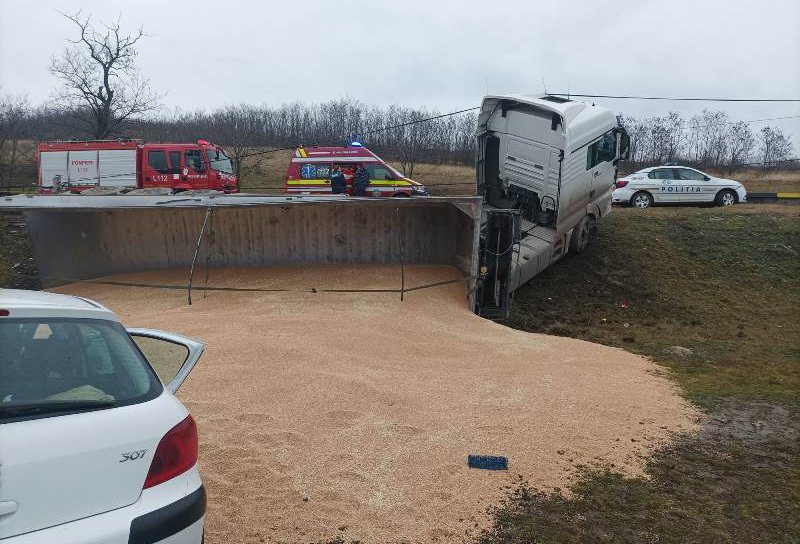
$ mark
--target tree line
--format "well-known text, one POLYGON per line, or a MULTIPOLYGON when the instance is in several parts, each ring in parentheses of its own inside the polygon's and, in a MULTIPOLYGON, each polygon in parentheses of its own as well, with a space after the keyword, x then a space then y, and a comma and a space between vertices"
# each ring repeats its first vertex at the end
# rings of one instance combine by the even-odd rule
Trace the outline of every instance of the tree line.
POLYGON ((626 128, 631 137, 630 166, 634 169, 640 166, 679 162, 707 168, 733 168, 747 166, 759 166, 765 168, 790 168, 800 166, 794 159, 794 147, 789 136, 778 127, 766 125, 755 131, 747 121, 733 121, 726 111, 705 109, 700 113, 687 118, 676 112, 670 112, 666 115, 643 118, 627 117, 621 114, 617 117, 620 124, 626 128))
MULTIPOLYGON (((253 154, 268 148, 281 148, 301 145, 342 146, 355 138, 386 159, 397 162, 407 175, 412 176, 416 163, 471 164, 474 159, 476 114, 467 113, 419 122, 441 114, 436 110, 391 105, 386 107, 371 106, 352 99, 340 99, 318 104, 292 103, 279 106, 231 105, 209 111, 159 110, 154 114, 127 120, 106 138, 135 138, 150 142, 191 142, 201 138, 210 140, 224 147, 234 164, 235 170, 245 178, 257 171, 265 157, 253 154)), ((86 114, 48 104, 34 107, 24 98, 0 95, 0 182, 31 175, 31 163, 38 141, 82 139, 93 138, 74 121, 78 114, 82 120, 86 114)))

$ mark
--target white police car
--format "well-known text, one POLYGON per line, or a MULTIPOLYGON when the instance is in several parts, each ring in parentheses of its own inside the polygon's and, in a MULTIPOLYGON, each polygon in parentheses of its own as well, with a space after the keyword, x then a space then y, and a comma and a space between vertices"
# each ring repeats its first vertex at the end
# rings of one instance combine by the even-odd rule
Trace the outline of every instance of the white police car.
POLYGON ((143 329, 125 329, 110 310, 88 299, 41 292, 0 289, 0 541, 4 544, 201 544, 203 537, 206 497, 197 467, 198 439, 195 422, 174 394, 204 350, 204 343, 170 333, 143 329))
POLYGON ((658 203, 712 203, 722 206, 727 206, 746 201, 746 191, 742 184, 733 180, 714 177, 695 169, 683 166, 657 166, 643 169, 617 180, 612 197, 612 202, 616 204, 628 204, 641 208, 646 208, 658 203))

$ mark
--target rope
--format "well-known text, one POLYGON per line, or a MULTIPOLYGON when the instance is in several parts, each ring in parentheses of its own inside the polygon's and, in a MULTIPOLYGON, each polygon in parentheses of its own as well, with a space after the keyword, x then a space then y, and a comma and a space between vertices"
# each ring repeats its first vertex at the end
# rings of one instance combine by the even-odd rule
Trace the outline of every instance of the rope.
POLYGON ((205 217, 197 240, 196 246, 191 265, 188 284, 188 304, 192 306, 192 300, 191 295, 194 271, 198 255, 202 242, 206 227, 209 221, 209 218, 213 212, 213 208, 209 206, 206 211, 205 217))
MULTIPOLYGON (((202 285, 193 286, 194 289, 202 290, 228 292, 268 292, 305 293, 392 293, 409 292, 427 289, 455 283, 466 282, 478 278, 474 276, 464 276, 460 278, 448 280, 401 289, 393 288, 378 289, 360 288, 317 288, 313 287, 301 289, 245 287, 233 287, 202 285)), ((111 280, 84 279, 70 278, 55 276, 46 276, 27 274, 17 274, 17 276, 36 278, 43 280, 49 280, 65 284, 70 283, 80 283, 115 286, 172 290, 186 290, 188 286, 183 284, 160 284, 111 280)))

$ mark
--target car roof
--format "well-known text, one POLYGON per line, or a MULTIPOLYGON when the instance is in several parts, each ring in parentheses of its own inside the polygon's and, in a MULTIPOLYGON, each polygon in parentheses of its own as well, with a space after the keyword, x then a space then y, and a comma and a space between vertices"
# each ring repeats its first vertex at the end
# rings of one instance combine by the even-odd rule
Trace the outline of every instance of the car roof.
POLYGON ((119 321, 119 319, 111 310, 92 300, 76 296, 67 295, 48 292, 16 289, 0 289, 0 310, 9 310, 9 317, 56 317, 83 317, 119 321))
POLYGON ((658 166, 654 166, 641 169, 636 171, 635 173, 646 173, 652 171, 656 169, 667 168, 684 168, 701 172, 701 171, 694 168, 690 166, 684 165, 660 165, 658 166))

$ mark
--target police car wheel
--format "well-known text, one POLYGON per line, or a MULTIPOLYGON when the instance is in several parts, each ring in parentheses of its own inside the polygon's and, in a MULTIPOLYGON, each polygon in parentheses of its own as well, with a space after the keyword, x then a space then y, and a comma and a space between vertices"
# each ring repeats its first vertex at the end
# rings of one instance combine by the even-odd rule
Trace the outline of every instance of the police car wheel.
POLYGON ((642 209, 650 207, 653 205, 653 197, 649 193, 644 191, 636 192, 631 199, 631 205, 642 209))
POLYGON ((719 192, 716 197, 716 201, 717 205, 722 206, 729 206, 735 204, 737 199, 735 194, 732 190, 726 189, 719 192))

